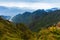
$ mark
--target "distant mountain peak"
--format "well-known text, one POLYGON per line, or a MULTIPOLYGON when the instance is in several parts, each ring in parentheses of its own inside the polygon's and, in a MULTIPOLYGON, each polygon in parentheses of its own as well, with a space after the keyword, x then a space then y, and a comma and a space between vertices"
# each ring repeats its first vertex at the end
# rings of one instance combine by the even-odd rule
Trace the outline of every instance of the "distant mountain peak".
POLYGON ((33 13, 29 12, 24 12, 23 15, 27 16, 33 13))
POLYGON ((0 15, 1 18, 5 20, 10 20, 11 17, 9 16, 0 15))
POLYGON ((45 10, 46 12, 50 12, 58 10, 60 10, 59 8, 53 8, 45 10))

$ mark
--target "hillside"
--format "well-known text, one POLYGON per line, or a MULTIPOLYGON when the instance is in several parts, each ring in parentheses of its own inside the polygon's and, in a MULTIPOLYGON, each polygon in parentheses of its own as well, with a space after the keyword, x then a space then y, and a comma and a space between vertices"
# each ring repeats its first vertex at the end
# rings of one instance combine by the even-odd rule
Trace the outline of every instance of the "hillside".
POLYGON ((33 32, 29 30, 31 29, 27 28, 27 26, 21 23, 19 24, 15 24, 9 21, 5 20, 3 20, 0 16, 0 40, 60 40, 60 22, 59 22, 55 25, 52 26, 52 25, 46 28, 40 28, 42 29, 38 31, 40 32, 33 32))
POLYGON ((7 20, 5 20, 0 17, 0 40, 60 40, 60 22, 56 23, 58 24, 53 25, 43 28, 44 27, 40 28, 41 29, 37 32, 33 32, 25 25, 21 23, 17 24, 11 22, 7 20))
POLYGON ((39 33, 38 34, 38 40, 60 40, 60 21, 57 25, 56 23, 56 26, 50 26, 47 28, 45 28, 41 29, 39 33))
POLYGON ((0 40, 34 40, 34 36, 31 35, 35 35, 28 29, 30 28, 26 28, 28 27, 23 24, 15 24, 9 21, 5 20, 3 20, 0 16, 0 40))
MULTIPOLYGON (((51 25, 55 24, 60 21, 60 10, 56 10, 56 11, 49 12, 38 16, 39 15, 34 16, 33 22, 32 22, 30 26, 33 31, 37 31, 41 30, 39 28, 43 27, 47 27, 51 25), (34 30, 34 29, 35 29, 36 30, 34 30)), ((37 14, 37 13, 36 12, 36 14, 37 14)))
POLYGON ((54 8, 53 9, 43 10, 45 9, 40 10, 40 9, 35 11, 31 13, 32 12, 26 12, 22 14, 19 14, 15 16, 12 18, 12 22, 17 23, 23 23, 28 26, 31 30, 36 32, 40 30, 40 28, 48 27, 49 26, 55 24, 60 21, 60 9, 54 8))

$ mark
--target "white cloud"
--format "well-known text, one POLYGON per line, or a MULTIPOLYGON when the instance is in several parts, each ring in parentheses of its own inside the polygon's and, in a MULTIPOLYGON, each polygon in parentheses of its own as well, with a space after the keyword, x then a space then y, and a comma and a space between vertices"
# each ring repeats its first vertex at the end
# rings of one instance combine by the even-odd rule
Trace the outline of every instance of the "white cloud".
POLYGON ((19 2, 21 3, 9 2, 10 3, 6 2, 2 2, 4 3, 0 2, 0 6, 13 7, 18 7, 23 8, 36 9, 46 9, 56 7, 60 7, 58 3, 25 3, 19 2))

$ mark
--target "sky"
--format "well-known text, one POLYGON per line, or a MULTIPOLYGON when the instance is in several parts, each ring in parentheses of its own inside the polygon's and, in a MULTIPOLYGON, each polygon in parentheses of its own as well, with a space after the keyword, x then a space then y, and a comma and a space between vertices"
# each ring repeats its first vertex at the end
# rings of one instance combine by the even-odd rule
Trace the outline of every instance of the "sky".
POLYGON ((58 0, 0 0, 0 2, 42 2, 53 3, 58 3, 60 1, 58 0))
MULTIPOLYGON (((0 0, 0 6, 11 7, 18 7, 24 9, 22 8, 33 9, 31 10, 35 9, 33 10, 41 9, 45 9, 56 8, 60 8, 60 0, 0 0)), ((17 13, 12 15, 13 14, 6 13, 8 14, 4 13, 2 14, 6 15, 11 15, 9 16, 17 15, 17 13)), ((0 13, 1 14, 3 13, 0 13)))
POLYGON ((0 0, 0 6, 4 6, 11 7, 17 7, 24 8, 37 9, 46 9, 55 7, 59 7, 60 9, 60 0, 0 0))

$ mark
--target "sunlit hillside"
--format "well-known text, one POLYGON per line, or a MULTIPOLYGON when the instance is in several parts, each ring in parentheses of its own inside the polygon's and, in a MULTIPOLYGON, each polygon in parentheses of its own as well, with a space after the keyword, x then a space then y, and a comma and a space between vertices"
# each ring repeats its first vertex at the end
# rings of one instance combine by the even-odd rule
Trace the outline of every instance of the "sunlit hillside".
POLYGON ((25 25, 21 23, 20 24, 16 24, 11 22, 7 20, 5 20, 0 17, 0 40, 60 40, 60 22, 57 23, 57 24, 49 26, 50 27, 45 28, 41 28, 39 32, 33 32, 25 25))
POLYGON ((35 40, 36 39, 34 33, 31 32, 27 27, 26 25, 25 27, 25 25, 21 23, 22 24, 15 24, 9 21, 5 20, 3 20, 0 16, 0 40, 35 40))

